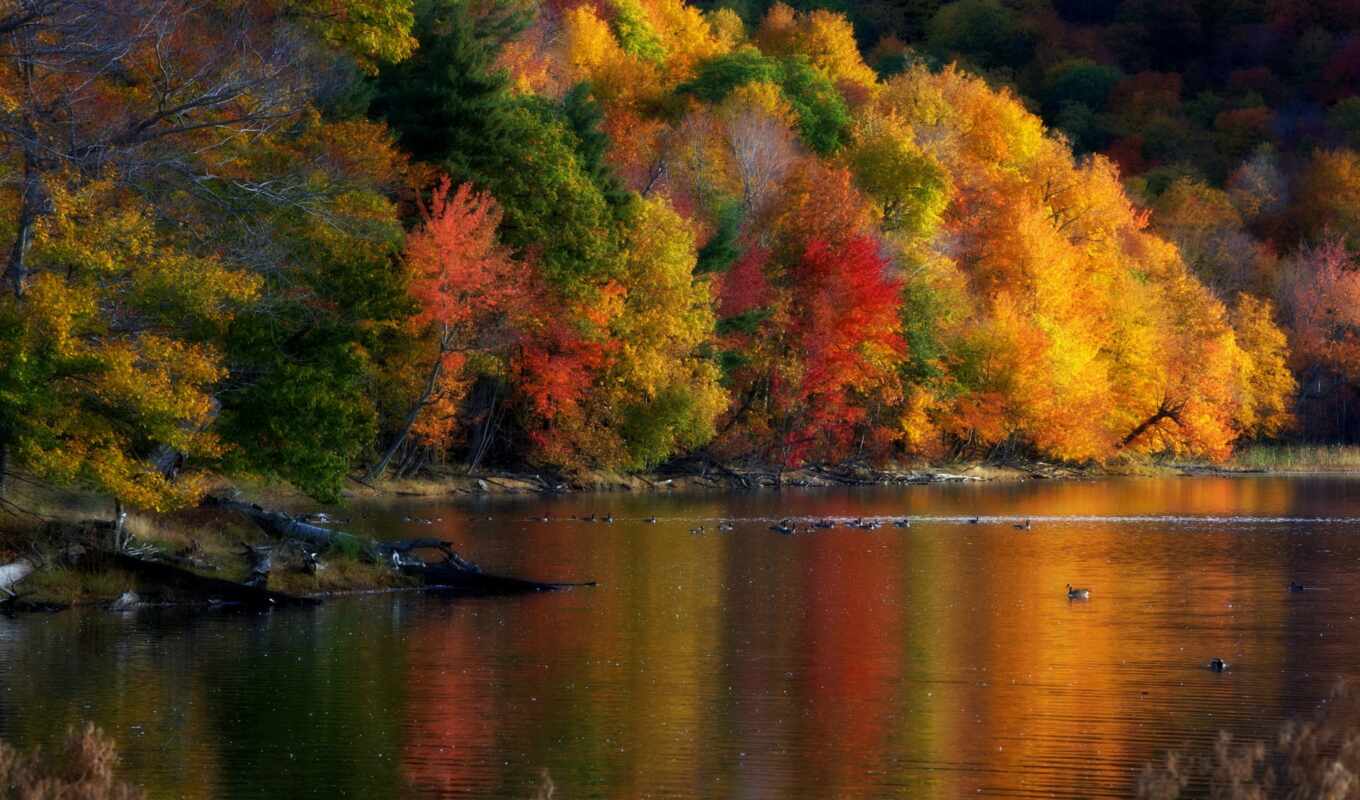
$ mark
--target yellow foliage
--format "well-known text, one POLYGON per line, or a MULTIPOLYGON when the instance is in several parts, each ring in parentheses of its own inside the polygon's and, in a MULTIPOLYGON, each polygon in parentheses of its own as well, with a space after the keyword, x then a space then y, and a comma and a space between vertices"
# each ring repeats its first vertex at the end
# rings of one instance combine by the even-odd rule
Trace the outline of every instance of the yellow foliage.
POLYGON ((1280 428, 1288 386, 1276 331, 1257 306, 1243 306, 1242 325, 1253 333, 1250 349, 1240 346, 1221 303, 1189 272, 1175 246, 1146 232, 1146 217, 1126 197, 1115 165, 1099 155, 1077 162, 1063 140, 1047 135, 1040 120, 1009 93, 950 67, 936 74, 918 67, 889 81, 857 121, 857 142, 848 155, 860 184, 879 200, 889 188, 892 161, 918 149, 944 167, 954 191, 943 218, 943 240, 967 280, 976 315, 957 342, 950 376, 938 379, 942 429, 961 440, 986 447, 1014 439, 1046 455, 1071 460, 1106 459, 1124 450, 1224 457, 1237 435, 1280 428), (1258 358, 1266 374, 1252 372, 1258 358))
POLYGON ((708 339, 715 323, 709 283, 694 276, 695 244, 692 228, 662 199, 642 200, 635 222, 630 228, 624 285, 629 286, 608 326, 619 347, 606 387, 603 407, 617 410, 638 402, 651 403, 665 396, 683 397, 689 428, 675 433, 677 445, 696 446, 712 436, 714 422, 728 401, 719 383, 719 372, 711 360, 699 356, 699 349, 708 339))
POLYGON ((725 7, 712 10, 705 16, 716 40, 721 43, 727 51, 733 50, 745 43, 747 36, 745 23, 735 11, 725 7))
POLYGON ((195 500, 203 486, 202 477, 190 472, 172 478, 160 470, 155 460, 166 455, 210 460, 222 454, 220 443, 207 429, 217 409, 210 391, 226 374, 219 351, 197 338, 214 327, 223 329, 239 306, 256 297, 259 279, 224 266, 216 259, 192 256, 158 229, 145 203, 106 180, 52 182, 52 213, 36 221, 29 263, 34 273, 22 300, 8 296, 0 305, 0 317, 18 333, 1 345, 3 358, 26 368, 9 376, 27 376, 35 383, 21 389, 37 397, 13 441, 18 457, 34 475, 59 482, 86 482, 135 506, 162 511, 195 500))
POLYGON ((756 36, 756 44, 766 54, 778 56, 804 56, 835 84, 873 91, 878 87, 877 75, 864 62, 854 37, 853 27, 844 15, 820 9, 800 14, 780 1, 772 6, 762 21, 756 36))
POLYGON ((665 67, 668 87, 690 79, 699 63, 729 52, 739 41, 727 27, 731 23, 724 14, 719 12, 708 18, 696 7, 682 0, 647 0, 646 5, 652 25, 666 53, 665 67))
POLYGON ((1272 304, 1247 294, 1240 294, 1233 310, 1232 321, 1238 348, 1236 389, 1239 393, 1236 426, 1245 436, 1257 438, 1277 435, 1293 423, 1289 403, 1298 388, 1288 365, 1289 351, 1286 335, 1275 323, 1272 304))

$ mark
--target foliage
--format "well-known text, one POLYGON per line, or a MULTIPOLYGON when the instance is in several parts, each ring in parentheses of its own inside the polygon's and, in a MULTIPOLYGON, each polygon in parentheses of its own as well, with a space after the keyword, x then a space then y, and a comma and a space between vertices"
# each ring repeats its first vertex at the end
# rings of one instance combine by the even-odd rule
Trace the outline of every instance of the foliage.
POLYGON ((797 118, 800 135, 807 146, 818 153, 829 154, 839 149, 850 123, 849 112, 843 99, 830 80, 804 57, 799 56, 775 60, 747 48, 725 55, 702 64, 693 80, 680 86, 677 91, 692 94, 709 103, 721 103, 740 87, 763 84, 778 86, 783 98, 797 118))
MULTIPOLYGON (((91 487, 150 509, 192 502, 212 473, 264 475, 332 500, 358 465, 382 472, 397 451, 568 469, 644 469, 696 450, 783 463, 995 454, 1098 461, 1165 453, 1225 458, 1235 443, 1310 429, 1318 395, 1346 398, 1360 390, 1353 252, 1360 227, 1360 159, 1353 150, 1352 63, 1327 45, 1220 76, 1189 70, 1208 34, 1198 16, 1144 2, 1036 7, 985 0, 899 4, 746 3, 707 13, 681 0, 354 0, 176 6, 153 36, 143 0, 90 8, 57 0, 0 71, 7 289, 0 301, 0 449, 6 471, 91 487), (1281 130, 1312 125, 1328 147, 1303 152, 1281 130), (1320 103, 1309 113, 1287 111, 1300 96, 1320 103)), ((1283 20, 1230 34, 1288 38, 1283 20)))

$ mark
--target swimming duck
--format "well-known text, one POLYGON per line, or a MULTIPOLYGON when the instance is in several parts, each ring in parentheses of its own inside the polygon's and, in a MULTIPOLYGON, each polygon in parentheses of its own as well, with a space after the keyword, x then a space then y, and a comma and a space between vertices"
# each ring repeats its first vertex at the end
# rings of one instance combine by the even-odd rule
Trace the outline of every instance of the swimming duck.
POLYGON ((612 514, 604 517, 603 522, 607 524, 611 524, 614 522, 614 518, 612 514))
POLYGON ((654 516, 645 519, 644 521, 649 524, 656 524, 658 519, 654 516))
POLYGON ((910 528, 911 524, 910 520, 906 518, 902 518, 894 522, 894 526, 898 528, 910 528))
POLYGON ((976 516, 969 519, 969 524, 980 524, 980 517, 976 516))
POLYGON ((1208 669, 1214 672, 1223 672, 1228 670, 1230 665, 1222 659, 1214 656, 1208 663, 1208 669))
POLYGON ((1305 586, 1295 581, 1291 581, 1288 586, 1288 590, 1291 592, 1301 592, 1305 590, 1305 586))
POLYGON ((724 520, 719 523, 718 528, 719 532, 730 532, 734 530, 735 526, 730 522, 724 520))
POLYGON ((814 522, 812 527, 819 529, 830 529, 834 528, 836 524, 833 520, 827 519, 822 519, 814 522))
POLYGON ((1031 529, 1031 520, 1027 518, 1021 523, 1017 523, 1013 525, 1014 529, 1027 531, 1031 529))
POLYGON ((796 532, 796 527, 787 520, 782 520, 776 524, 769 527, 769 530, 785 535, 790 535, 796 532))
POLYGON ((1089 588, 1074 588, 1071 584, 1067 584, 1067 596, 1069 600, 1076 599, 1089 599, 1091 594, 1089 588))

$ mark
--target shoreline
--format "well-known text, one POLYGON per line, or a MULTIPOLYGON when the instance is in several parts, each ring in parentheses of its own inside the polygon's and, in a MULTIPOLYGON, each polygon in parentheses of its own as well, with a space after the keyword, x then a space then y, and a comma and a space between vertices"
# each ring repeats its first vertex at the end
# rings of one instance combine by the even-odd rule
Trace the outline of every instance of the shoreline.
POLYGON ((899 486, 978 482, 1017 482, 1031 480, 1091 480, 1121 474, 1103 469, 1071 467, 1041 463, 1026 465, 990 465, 977 462, 908 468, 872 468, 859 465, 815 466, 784 470, 771 467, 714 465, 705 470, 624 474, 606 471, 592 471, 570 478, 556 478, 539 473, 515 471, 492 471, 471 475, 449 472, 407 479, 386 479, 372 484, 353 481, 345 493, 345 500, 395 498, 470 498, 504 496, 556 496, 578 494, 712 492, 778 490, 784 488, 822 488, 868 486, 899 486))
MULTIPOLYGON (((537 473, 490 471, 471 476, 449 473, 368 484, 353 480, 343 502, 445 500, 454 502, 596 494, 692 494, 774 492, 784 489, 817 489, 1046 481, 1090 481, 1143 477, 1339 477, 1360 475, 1360 470, 1314 464, 1286 469, 1228 464, 1129 464, 1106 467, 1057 465, 1038 462, 1007 465, 968 463, 879 469, 861 465, 813 466, 794 470, 710 465, 704 470, 636 475, 594 472, 567 479, 554 479, 537 473)), ((322 551, 323 568, 310 568, 301 549, 268 535, 242 514, 203 506, 163 515, 133 515, 127 525, 133 542, 158 563, 174 564, 209 581, 245 582, 254 569, 246 545, 273 548, 275 562, 268 589, 308 602, 346 596, 436 589, 357 552, 322 551)), ((55 493, 46 522, 15 523, 0 532, 0 565, 26 556, 37 561, 37 570, 16 588, 21 602, 7 604, 0 596, 0 612, 49 611, 71 607, 112 606, 131 592, 133 607, 221 608, 202 593, 159 585, 121 567, 97 543, 99 499, 77 493, 55 493)), ((246 485, 240 496, 298 515, 320 506, 286 486, 246 485)))

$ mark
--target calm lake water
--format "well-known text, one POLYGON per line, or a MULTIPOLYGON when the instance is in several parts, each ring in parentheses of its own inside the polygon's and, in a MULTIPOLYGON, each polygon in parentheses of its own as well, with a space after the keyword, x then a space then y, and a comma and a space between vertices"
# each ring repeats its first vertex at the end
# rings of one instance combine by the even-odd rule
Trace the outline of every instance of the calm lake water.
POLYGON ((600 586, 524 598, 457 600, 414 594, 345 598, 319 607, 266 614, 84 611, 0 621, 0 737, 22 745, 57 743, 68 724, 92 718, 121 741, 129 776, 156 797, 414 797, 531 798, 551 787, 556 798, 791 797, 1128 796, 1140 767, 1171 748, 1207 748, 1220 729, 1246 739, 1270 739, 1282 719, 1311 711, 1339 677, 1359 673, 1360 480, 1208 477, 674 497, 592 496, 543 501, 351 507, 352 529, 388 536, 441 534, 489 571, 546 579, 599 581, 600 586), (912 516, 911 529, 837 530, 785 537, 766 530, 774 517, 912 516), (526 521, 545 515, 614 514, 614 524, 526 521), (1068 602, 1068 582, 1092 589, 1090 602, 1068 602), (1224 675, 1203 668, 1213 655, 1233 663, 1224 675), (1291 578, 1318 590, 1289 594, 1291 578), (735 520, 735 532, 716 532, 721 518, 735 520), (1028 534, 1011 527, 1025 517, 1034 521, 1028 534))

